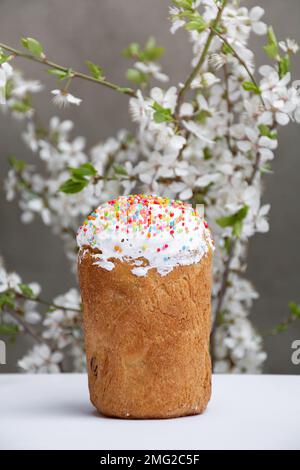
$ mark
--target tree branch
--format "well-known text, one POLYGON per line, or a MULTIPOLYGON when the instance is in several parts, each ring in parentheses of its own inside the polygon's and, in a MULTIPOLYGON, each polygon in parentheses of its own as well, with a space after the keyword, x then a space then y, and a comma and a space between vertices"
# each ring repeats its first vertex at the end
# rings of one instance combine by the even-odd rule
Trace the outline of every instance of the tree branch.
POLYGON ((227 106, 228 115, 227 124, 227 132, 225 137, 227 142, 228 147, 232 154, 236 156, 236 151, 232 146, 230 129, 231 127, 231 117, 233 109, 233 108, 232 104, 230 100, 229 89, 229 75, 227 65, 225 62, 224 67, 225 91, 225 98, 227 106))
POLYGON ((232 239, 231 242, 229 251, 227 259, 225 263, 225 264, 222 281, 220 289, 218 295, 218 299, 216 308, 215 313, 215 318, 216 320, 222 309, 223 303, 227 288, 227 284, 230 271, 230 264, 234 255, 235 248, 237 240, 238 239, 232 239))
MULTIPOLYGON (((253 74, 249 68, 246 62, 242 59, 229 42, 224 36, 212 27, 211 26, 211 31, 215 30, 214 31, 214 34, 219 37, 222 42, 231 49, 232 54, 240 63, 245 69, 249 76, 249 77, 254 85, 255 85, 258 90, 259 88, 258 84, 253 74)), ((261 95, 259 95, 262 103, 265 108, 265 103, 261 95)))
POLYGON ((15 56, 24 58, 25 59, 51 67, 55 69, 60 70, 66 73, 71 72, 73 78, 77 77, 95 83, 130 96, 135 98, 136 94, 132 88, 123 87, 108 81, 104 79, 98 79, 81 72, 76 71, 67 67, 60 65, 54 62, 50 61, 46 58, 39 57, 26 53, 0 42, 0 48, 7 51, 11 53, 15 56))
POLYGON ((180 107, 186 92, 189 89, 192 82, 195 78, 199 72, 205 60, 209 50, 213 38, 216 34, 215 30, 218 25, 223 13, 223 11, 227 3, 227 0, 223 0, 222 4, 218 11, 218 13, 210 29, 210 32, 201 55, 197 64, 189 76, 186 80, 181 90, 179 91, 177 103, 175 111, 175 115, 178 115, 180 107))
POLYGON ((257 173, 259 169, 260 160, 260 156, 259 152, 256 153, 255 162, 252 171, 251 175, 248 180, 248 183, 250 187, 253 183, 257 173))
POLYGON ((81 309, 70 307, 58 305, 54 303, 50 302, 47 301, 39 297, 31 298, 19 293, 20 292, 15 292, 15 293, 17 297, 22 299, 31 301, 36 302, 54 309, 67 311, 71 311, 81 313, 82 311, 81 309))
POLYGON ((47 341, 39 337, 35 332, 21 317, 21 315, 24 315, 24 311, 18 308, 15 311, 7 310, 4 312, 6 313, 12 317, 18 324, 22 326, 23 330, 37 342, 40 343, 47 343, 47 341))

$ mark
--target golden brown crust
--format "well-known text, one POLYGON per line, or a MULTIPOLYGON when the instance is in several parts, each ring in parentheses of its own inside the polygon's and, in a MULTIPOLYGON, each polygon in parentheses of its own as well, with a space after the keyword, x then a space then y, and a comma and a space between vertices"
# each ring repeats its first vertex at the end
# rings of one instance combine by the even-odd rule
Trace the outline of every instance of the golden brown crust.
POLYGON ((202 259, 200 263, 187 266, 179 266, 163 278, 155 269, 151 269, 146 277, 138 277, 131 273, 132 266, 114 259, 115 267, 111 272, 93 264, 92 251, 87 250, 78 265, 79 278, 84 310, 84 319, 85 341, 91 401, 100 412, 106 415, 127 418, 167 418, 201 413, 205 409, 211 394, 211 365, 209 352, 211 276, 211 252, 202 259))

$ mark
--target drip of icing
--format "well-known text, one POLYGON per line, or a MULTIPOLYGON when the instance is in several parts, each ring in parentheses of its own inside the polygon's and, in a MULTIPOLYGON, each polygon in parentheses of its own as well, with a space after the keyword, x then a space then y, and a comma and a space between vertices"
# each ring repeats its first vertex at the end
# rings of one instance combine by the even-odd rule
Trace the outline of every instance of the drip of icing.
POLYGON ((113 259, 118 259, 129 263, 133 265, 132 273, 137 276, 146 276, 150 268, 156 268, 159 274, 163 276, 169 273, 176 266, 198 263, 201 259, 210 249, 214 249, 213 241, 207 224, 197 211, 189 204, 156 196, 136 195, 121 196, 100 206, 92 213, 78 230, 77 241, 79 247, 90 247, 101 252, 94 254, 95 264, 110 271, 115 267, 113 259), (146 260, 147 265, 141 260, 146 260))

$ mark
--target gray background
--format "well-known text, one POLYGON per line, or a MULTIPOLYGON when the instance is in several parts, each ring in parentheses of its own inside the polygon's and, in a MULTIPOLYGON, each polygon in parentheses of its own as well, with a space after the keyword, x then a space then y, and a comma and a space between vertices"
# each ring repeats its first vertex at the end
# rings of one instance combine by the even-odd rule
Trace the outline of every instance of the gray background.
MULTIPOLYGON (((78 69, 83 69, 85 60, 90 59, 103 66, 107 77, 118 83, 126 83, 124 76, 128 63, 121 56, 120 51, 133 40, 144 43, 151 34, 166 47, 167 52, 162 62, 173 84, 185 78, 189 70, 191 51, 186 35, 181 33, 172 36, 169 32, 168 13, 169 0, 0 0, 0 41, 17 47, 20 36, 35 36, 45 45, 48 56, 57 62, 78 69)), ((300 301, 299 278, 300 259, 299 240, 300 221, 299 210, 300 157, 299 153, 300 129, 294 124, 280 130, 280 146, 273 166, 275 174, 267 176, 264 201, 272 204, 270 220, 272 229, 267 235, 257 235, 250 244, 248 275, 260 293, 260 299, 255 303, 252 319, 260 331, 266 332, 287 315, 287 305, 290 300, 300 301)), ((49 298, 65 291, 75 283, 70 273, 59 240, 40 222, 25 226, 20 223, 17 203, 6 203, 2 190, 3 178, 7 170, 6 157, 11 154, 31 162, 35 159, 25 148, 20 137, 21 125, 8 117, 0 115, 1 180, 0 221, 0 253, 4 256, 8 269, 18 271, 25 281, 40 280, 43 287, 43 296, 49 298)), ((76 123, 75 133, 86 136, 90 146, 105 137, 112 135, 121 127, 131 127, 127 111, 127 98, 104 88, 84 81, 74 80, 72 92, 84 100, 80 107, 73 107, 60 113, 61 117, 74 119, 76 123)), ((300 0, 259 0, 242 2, 252 7, 258 3, 266 9, 266 22, 274 25, 279 39, 294 37, 300 44, 300 0)), ((279 337, 265 339, 269 356, 264 372, 299 374, 300 366, 293 366, 290 361, 292 340, 300 339, 300 321, 279 337)), ((17 59, 29 78, 41 78, 47 85, 46 90, 35 99, 39 116, 46 122, 49 117, 57 112, 49 102, 49 91, 56 87, 54 79, 43 73, 40 66, 17 59)), ((0 367, 0 372, 16 371, 16 361, 26 349, 28 340, 20 337, 16 344, 8 346, 8 364, 0 367)), ((263 63, 264 57, 260 51, 264 40, 259 37, 253 44, 257 52, 257 63, 263 63)), ((300 78, 299 55, 294 61, 294 78, 300 78)))

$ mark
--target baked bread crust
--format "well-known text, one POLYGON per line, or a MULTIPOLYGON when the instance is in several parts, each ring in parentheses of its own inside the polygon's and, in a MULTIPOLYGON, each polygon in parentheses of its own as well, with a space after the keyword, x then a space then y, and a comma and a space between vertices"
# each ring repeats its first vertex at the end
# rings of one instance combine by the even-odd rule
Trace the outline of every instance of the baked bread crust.
POLYGON ((123 418, 168 418, 203 413, 211 396, 211 363, 209 351, 209 341, 211 325, 211 274, 212 254, 211 250, 198 263, 185 266, 178 266, 165 276, 161 276, 155 269, 151 269, 145 277, 137 277, 131 272, 132 264, 114 259, 115 268, 109 271, 94 264, 93 249, 84 246, 79 253, 78 270, 83 306, 85 340, 90 396, 91 401, 101 414, 123 418))

